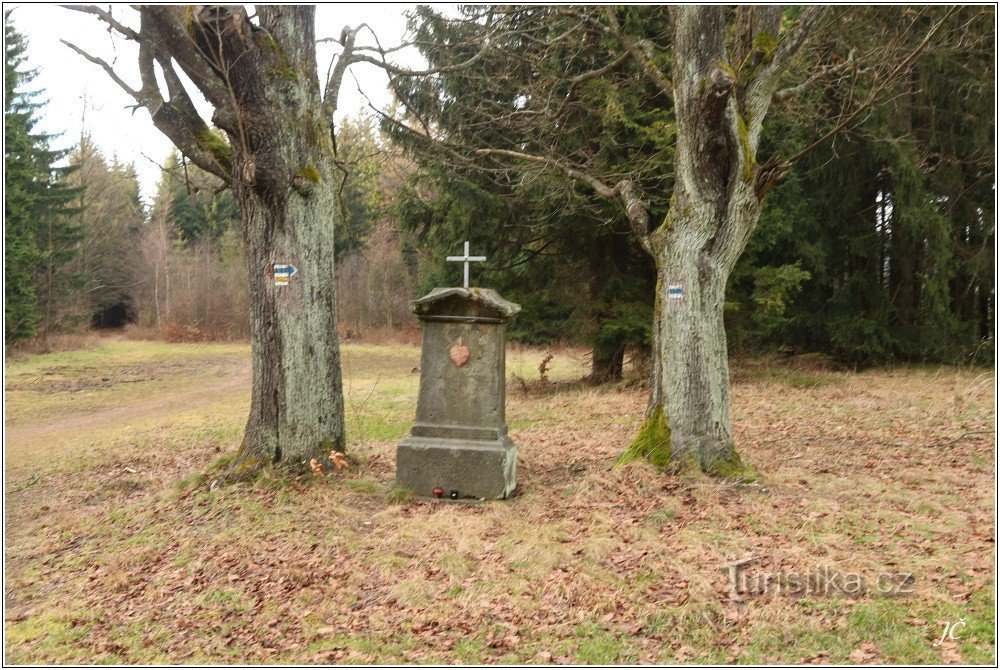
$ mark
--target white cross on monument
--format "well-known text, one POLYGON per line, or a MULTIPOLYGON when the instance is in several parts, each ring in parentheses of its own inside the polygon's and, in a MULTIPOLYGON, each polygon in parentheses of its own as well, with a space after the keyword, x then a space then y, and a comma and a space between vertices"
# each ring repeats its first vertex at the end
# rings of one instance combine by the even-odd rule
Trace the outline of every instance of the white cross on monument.
POLYGON ((469 289, 469 262, 481 262, 486 260, 486 256, 470 256, 470 244, 467 240, 464 244, 464 256, 449 256, 445 259, 450 262, 464 262, 464 288, 469 289))

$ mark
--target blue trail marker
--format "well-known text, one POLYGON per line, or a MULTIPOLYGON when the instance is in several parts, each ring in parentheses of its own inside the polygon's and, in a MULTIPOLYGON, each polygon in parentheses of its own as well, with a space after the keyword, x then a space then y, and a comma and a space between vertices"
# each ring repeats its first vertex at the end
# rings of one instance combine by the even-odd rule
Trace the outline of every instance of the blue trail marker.
POLYGON ((297 273, 297 268, 291 264, 273 264, 273 275, 275 286, 284 286, 288 285, 290 278, 297 273))

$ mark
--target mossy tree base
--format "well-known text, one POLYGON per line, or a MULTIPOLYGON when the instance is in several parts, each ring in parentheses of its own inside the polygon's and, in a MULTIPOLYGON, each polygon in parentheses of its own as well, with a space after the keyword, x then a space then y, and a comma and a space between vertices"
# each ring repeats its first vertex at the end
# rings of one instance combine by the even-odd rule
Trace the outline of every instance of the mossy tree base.
POLYGON ((636 460, 647 460, 657 468, 666 469, 671 463, 670 438, 670 429, 667 425, 662 409, 658 408, 643 423, 629 447, 620 455, 616 462, 620 466, 636 460))
POLYGON ((637 460, 646 460, 659 470, 679 471, 689 468, 699 470, 712 476, 744 482, 756 481, 757 474, 754 470, 744 465, 735 449, 731 449, 728 455, 722 458, 698 458, 705 455, 692 453, 674 454, 671 448, 671 432, 661 408, 657 408, 643 423, 632 442, 618 458, 615 464, 621 466, 637 460))
POLYGON ((726 459, 718 460, 714 462, 706 468, 702 469, 708 474, 720 478, 737 481, 743 483, 749 483, 757 480, 758 476, 757 472, 743 463, 738 453, 733 449, 730 457, 726 459))

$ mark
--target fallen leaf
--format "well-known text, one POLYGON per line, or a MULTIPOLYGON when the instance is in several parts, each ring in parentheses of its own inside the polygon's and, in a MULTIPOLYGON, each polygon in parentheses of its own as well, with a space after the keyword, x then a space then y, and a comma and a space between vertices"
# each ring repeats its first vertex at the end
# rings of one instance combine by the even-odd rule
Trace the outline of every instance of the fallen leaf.
POLYGON ((874 644, 870 643, 863 643, 860 647, 849 654, 849 659, 856 664, 864 664, 869 663, 878 655, 874 644))
POLYGON ((954 640, 946 639, 937 647, 943 663, 950 664, 963 664, 964 660, 958 650, 958 643, 954 640))

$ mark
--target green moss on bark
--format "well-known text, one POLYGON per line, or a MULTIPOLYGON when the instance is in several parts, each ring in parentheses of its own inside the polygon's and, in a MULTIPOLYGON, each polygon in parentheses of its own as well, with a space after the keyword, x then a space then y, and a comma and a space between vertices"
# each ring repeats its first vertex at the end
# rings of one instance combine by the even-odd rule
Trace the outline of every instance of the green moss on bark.
POLYGON ((266 70, 268 74, 287 81, 293 82, 297 81, 298 76, 295 70, 289 65, 284 62, 266 70))
POLYGON ((758 480, 758 473, 744 464, 734 449, 729 456, 706 466, 704 462, 699 465, 698 459, 693 453, 682 457, 675 457, 671 450, 671 432, 662 409, 658 407, 654 413, 648 416, 636 434, 632 442, 616 460, 616 465, 621 466, 636 460, 646 460, 659 470, 668 469, 672 472, 697 471, 716 477, 747 483, 758 480))
POLYGON ((717 461, 709 466, 705 469, 706 473, 716 477, 734 480, 744 483, 755 482, 759 475, 751 468, 743 464, 738 454, 734 449, 730 457, 717 461))
POLYGON ((195 131, 194 136, 200 148, 212 154, 219 163, 227 170, 231 169, 232 159, 232 151, 230 145, 222 136, 210 129, 207 128, 200 131, 195 131))
POLYGON ((317 168, 313 164, 308 164, 297 171, 296 175, 315 184, 319 184, 321 181, 321 176, 317 168))
POLYGON ((670 449, 670 429, 667 424, 662 408, 657 408, 643 423, 629 447, 620 455, 616 462, 620 466, 635 460, 642 459, 647 460, 656 467, 662 469, 667 467, 670 463, 671 458, 670 449))
POLYGON ((750 145, 748 128, 744 119, 741 115, 737 114, 737 130, 739 137, 742 161, 742 177, 745 182, 749 183, 753 179, 756 160, 750 145))

